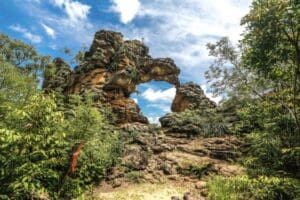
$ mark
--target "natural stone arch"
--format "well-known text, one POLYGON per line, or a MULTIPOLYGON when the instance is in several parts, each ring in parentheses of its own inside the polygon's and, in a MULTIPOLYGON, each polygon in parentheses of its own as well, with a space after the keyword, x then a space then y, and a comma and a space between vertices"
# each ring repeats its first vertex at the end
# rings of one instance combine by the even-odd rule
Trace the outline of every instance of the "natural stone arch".
MULTIPOLYGON (((69 72, 62 77, 59 77, 60 81, 68 83, 68 87, 60 88, 65 94, 83 94, 88 91, 92 91, 97 94, 95 100, 110 104, 114 113, 117 115, 117 123, 137 122, 148 123, 148 119, 140 114, 140 109, 136 103, 130 98, 130 94, 134 92, 138 84, 145 83, 152 80, 161 81, 165 81, 178 87, 179 83, 178 75, 180 71, 171 58, 152 58, 149 54, 148 48, 141 41, 135 40, 124 40, 122 34, 117 32, 107 31, 103 30, 96 32, 93 42, 89 51, 85 53, 85 58, 81 65, 75 68, 73 72, 69 72)), ((48 89, 54 90, 49 83, 48 89)), ((51 77, 45 81, 51 83, 51 77)))
POLYGON ((134 93, 137 85, 154 80, 168 82, 176 87, 176 95, 172 105, 172 112, 181 112, 187 109, 196 109, 200 107, 216 107, 216 104, 208 99, 199 85, 192 83, 188 83, 180 86, 178 77, 181 72, 172 59, 168 58, 152 58, 149 54, 149 49, 140 40, 124 40, 121 33, 103 30, 96 33, 92 44, 88 52, 86 52, 83 62, 72 71, 68 65, 63 60, 58 58, 54 60, 55 69, 54 70, 55 76, 45 76, 44 87, 46 91, 53 90, 61 92, 65 94, 78 94, 83 95, 87 92, 91 91, 95 93, 95 100, 110 105, 114 113, 117 117, 117 123, 139 122, 144 123, 148 123, 147 118, 141 114, 139 106, 130 98, 130 94, 134 93))

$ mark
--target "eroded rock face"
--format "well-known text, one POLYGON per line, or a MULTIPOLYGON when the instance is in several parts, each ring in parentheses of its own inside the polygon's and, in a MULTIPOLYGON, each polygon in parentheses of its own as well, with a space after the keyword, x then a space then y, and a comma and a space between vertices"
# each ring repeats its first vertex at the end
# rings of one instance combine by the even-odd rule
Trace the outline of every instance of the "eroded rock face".
MULTIPOLYGON (((96 93, 96 100, 110 104, 113 111, 118 117, 117 123, 135 122, 148 123, 147 118, 142 115, 138 106, 133 100, 129 98, 132 93, 136 91, 136 85, 153 80, 160 81, 165 81, 178 87, 179 83, 178 76, 180 71, 171 58, 152 58, 149 54, 149 50, 141 41, 135 40, 124 40, 122 34, 115 32, 102 30, 97 32, 89 51, 85 53, 85 56, 82 64, 75 68, 73 72, 68 72, 66 76, 60 76, 60 82, 64 83, 64 87, 60 87, 63 93, 68 94, 83 94, 90 91, 96 93)), ((46 81, 45 89, 57 90, 58 84, 51 84, 58 81, 51 77, 46 77, 46 81)))
POLYGON ((193 109, 210 108, 214 108, 216 107, 216 103, 207 98, 204 92, 200 86, 195 83, 191 82, 182 85, 178 87, 177 87, 175 99, 173 101, 171 109, 174 112, 182 112, 188 109, 193 110, 193 109))

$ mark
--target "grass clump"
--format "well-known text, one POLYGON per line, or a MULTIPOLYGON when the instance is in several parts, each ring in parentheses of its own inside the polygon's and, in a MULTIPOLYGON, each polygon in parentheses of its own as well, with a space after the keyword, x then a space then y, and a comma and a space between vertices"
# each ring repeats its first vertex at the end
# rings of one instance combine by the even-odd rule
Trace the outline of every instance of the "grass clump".
POLYGON ((261 200, 290 200, 299 198, 300 186, 299 181, 295 180, 296 179, 273 177, 262 176, 255 178, 251 178, 246 175, 241 176, 237 176, 228 178, 218 176, 211 179, 208 183, 209 194, 208 196, 210 200, 242 200, 246 199, 261 200))
POLYGON ((211 170, 212 164, 210 163, 197 164, 193 163, 187 163, 186 162, 185 167, 178 169, 179 172, 184 175, 189 176, 195 176, 200 179, 202 177, 205 175, 208 175, 211 170))
POLYGON ((141 172, 137 171, 133 171, 126 173, 125 176, 130 182, 135 183, 143 183, 144 181, 144 176, 141 172))

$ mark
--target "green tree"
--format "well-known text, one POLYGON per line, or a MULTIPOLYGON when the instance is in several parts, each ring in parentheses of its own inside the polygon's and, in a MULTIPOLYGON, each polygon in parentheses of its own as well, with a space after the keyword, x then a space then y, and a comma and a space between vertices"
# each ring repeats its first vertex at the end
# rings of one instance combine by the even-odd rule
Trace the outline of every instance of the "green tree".
POLYGON ((15 66, 16 67, 23 69, 25 72, 33 74, 37 76, 41 76, 42 75, 41 71, 43 71, 46 67, 50 60, 50 56, 45 56, 39 55, 33 46, 26 44, 21 41, 14 39, 10 38, 4 34, 0 33, 0 61, 3 62, 9 63, 15 66))
MULTIPOLYGON (((119 153, 119 142, 118 131, 113 127, 109 125, 97 108, 89 95, 82 97, 76 95, 72 96, 55 95, 50 92, 46 94, 37 87, 37 76, 44 70, 38 62, 35 69, 30 67, 36 64, 35 58, 39 59, 39 55, 29 46, 19 41, 13 40, 1 34, 0 40, 2 44, 0 51, 0 183, 0 199, 71 199, 79 196, 91 185, 101 180, 106 176, 107 170, 116 163, 119 153), (74 154, 80 147, 78 162, 74 164, 74 154)), ((58 80, 54 73, 46 72, 53 76, 53 80, 58 80)), ((69 70, 68 66, 64 68, 69 70)))
POLYGON ((245 26, 246 28, 242 42, 243 53, 242 57, 242 61, 248 68, 255 69, 259 73, 270 79, 276 80, 277 88, 292 90, 292 108, 290 112, 294 119, 297 125, 297 131, 300 135, 300 125, 298 113, 300 101, 299 97, 300 87, 300 11, 300 4, 299 0, 254 0, 252 4, 250 12, 243 18, 241 24, 245 26))
POLYGON ((226 99, 236 100, 240 103, 251 98, 259 98, 263 99, 263 93, 273 87, 274 83, 270 80, 264 78, 258 75, 255 71, 248 68, 241 62, 241 50, 233 45, 226 36, 214 44, 208 42, 207 47, 209 51, 209 55, 215 57, 214 63, 210 66, 208 71, 206 71, 205 76, 214 94, 223 96, 226 99))

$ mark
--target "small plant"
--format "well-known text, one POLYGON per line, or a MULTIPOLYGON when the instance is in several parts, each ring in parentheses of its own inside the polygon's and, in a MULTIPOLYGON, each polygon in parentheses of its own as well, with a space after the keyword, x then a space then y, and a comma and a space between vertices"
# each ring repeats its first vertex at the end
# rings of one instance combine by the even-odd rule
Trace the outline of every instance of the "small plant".
POLYGON ((189 175, 195 176, 200 179, 202 177, 205 175, 208 175, 210 170, 211 170, 212 164, 210 163, 197 164, 191 163, 185 163, 183 168, 178 169, 179 172, 184 175, 191 176, 189 175))
POLYGON ((242 200, 246 199, 261 200, 290 200, 299 198, 299 189, 300 183, 298 180, 285 178, 271 177, 261 176, 257 178, 250 178, 245 175, 243 176, 239 176, 227 178, 218 176, 211 179, 208 183, 209 194, 208 196, 210 200, 242 200))
POLYGON ((144 176, 141 172, 137 171, 133 171, 129 172, 126 174, 125 175, 126 178, 131 182, 136 183, 140 183, 144 182, 144 176))

